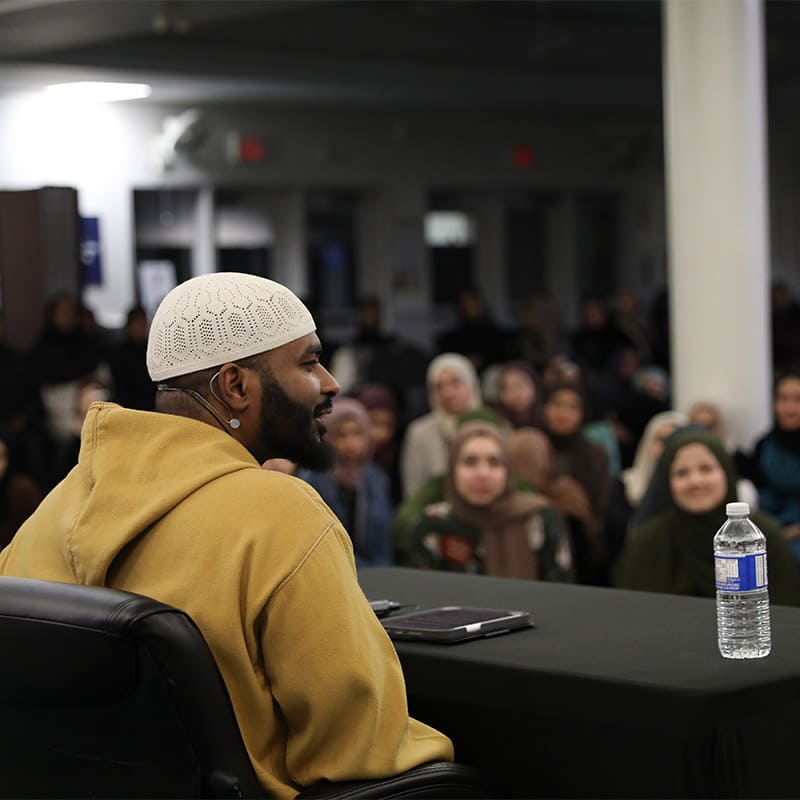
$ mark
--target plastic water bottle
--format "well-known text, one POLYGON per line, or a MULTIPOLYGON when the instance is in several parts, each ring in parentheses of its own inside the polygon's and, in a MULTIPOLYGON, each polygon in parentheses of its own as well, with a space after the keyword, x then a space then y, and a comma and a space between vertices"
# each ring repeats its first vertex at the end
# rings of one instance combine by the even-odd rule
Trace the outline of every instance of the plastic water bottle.
POLYGON ((735 502, 726 505, 727 520, 715 535, 714 540, 718 643, 722 657, 738 659, 759 658, 770 654, 771 638, 767 570, 766 539, 763 533, 749 518, 750 509, 747 503, 735 502))

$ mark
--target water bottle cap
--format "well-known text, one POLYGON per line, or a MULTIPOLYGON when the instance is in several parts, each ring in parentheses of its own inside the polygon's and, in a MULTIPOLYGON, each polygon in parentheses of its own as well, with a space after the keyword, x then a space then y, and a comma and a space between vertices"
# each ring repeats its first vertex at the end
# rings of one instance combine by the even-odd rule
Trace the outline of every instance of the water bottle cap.
POLYGON ((726 504, 726 514, 730 516, 734 515, 738 516, 743 515, 749 515, 750 511, 749 504, 745 502, 732 502, 726 504))

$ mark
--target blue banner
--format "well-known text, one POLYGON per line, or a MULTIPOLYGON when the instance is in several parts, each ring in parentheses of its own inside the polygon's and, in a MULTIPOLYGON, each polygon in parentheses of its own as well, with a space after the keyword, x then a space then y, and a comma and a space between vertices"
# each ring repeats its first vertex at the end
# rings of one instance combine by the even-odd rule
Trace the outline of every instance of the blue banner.
POLYGON ((95 217, 81 217, 81 245, 82 281, 83 285, 102 285, 102 267, 100 250, 99 227, 99 219, 95 217))

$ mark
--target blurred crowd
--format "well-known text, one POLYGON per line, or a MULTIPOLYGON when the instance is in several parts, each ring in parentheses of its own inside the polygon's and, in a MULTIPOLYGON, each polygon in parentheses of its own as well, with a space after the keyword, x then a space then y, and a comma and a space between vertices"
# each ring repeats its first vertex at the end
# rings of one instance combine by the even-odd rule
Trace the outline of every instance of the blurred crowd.
POLYGON ((771 532, 770 566, 775 602, 800 603, 800 471, 800 389, 800 337, 800 308, 783 284, 773 286, 774 425, 749 453, 738 450, 727 432, 723 405, 702 399, 686 409, 673 408, 669 367, 669 314, 666 293, 658 294, 645 309, 637 293, 626 289, 610 299, 591 293, 582 298, 579 325, 565 330, 546 298, 532 298, 512 328, 493 321, 479 292, 467 288, 457 298, 458 323, 438 336, 434 353, 425 353, 382 328, 379 302, 367 298, 359 308, 359 328, 352 340, 336 346, 328 363, 348 399, 339 401, 327 435, 338 452, 338 466, 328 475, 300 470, 295 474, 313 484, 346 524, 360 565, 386 564, 704 595, 714 594, 711 539, 724 518, 726 501, 748 501, 764 531, 771 532))
MULTIPOLYGON (((384 328, 379 300, 366 297, 357 308, 357 330, 347 341, 326 345, 325 363, 343 389, 328 420, 328 438, 338 455, 335 467, 318 474, 279 460, 263 466, 290 472, 313 485, 346 526, 359 565, 392 564, 520 578, 563 581, 704 595, 714 594, 710 538, 724 519, 725 501, 747 500, 770 537, 770 582, 777 602, 800 603, 800 370, 800 307, 784 284, 774 284, 772 292, 774 423, 750 452, 738 451, 726 432, 724 404, 701 400, 688 409, 673 408, 669 369, 669 310, 665 291, 644 304, 637 292, 624 289, 611 298, 589 293, 581 299, 579 324, 568 330, 548 298, 531 298, 512 327, 493 320, 479 291, 464 289, 455 301, 456 324, 438 334, 431 352, 384 328)), ((141 307, 130 310, 124 331, 113 338, 98 330, 91 312, 65 293, 50 302, 38 341, 28 354, 7 347, 0 327, 0 358, 15 383, 0 402, 0 548, 43 497, 77 462, 80 428, 89 403, 104 398, 135 409, 153 410, 154 391, 145 366, 147 316, 141 307)))
POLYGON ((47 307, 40 335, 29 352, 21 353, 8 346, 0 319, 0 356, 7 386, 0 400, 0 532, 0 546, 4 546, 24 519, 35 509, 41 499, 77 462, 81 428, 86 411, 93 401, 110 399, 132 408, 152 410, 154 406, 153 385, 147 373, 145 359, 148 322, 143 308, 130 310, 124 331, 117 337, 110 337, 99 330, 92 312, 66 292, 52 298, 47 307))

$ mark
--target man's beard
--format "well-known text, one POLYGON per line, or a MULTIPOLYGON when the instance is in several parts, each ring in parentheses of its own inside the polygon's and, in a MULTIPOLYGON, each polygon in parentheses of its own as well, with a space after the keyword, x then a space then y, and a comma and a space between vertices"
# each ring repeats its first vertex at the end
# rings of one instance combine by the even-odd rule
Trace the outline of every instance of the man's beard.
POLYGON ((269 376, 262 376, 262 403, 260 423, 260 437, 262 446, 267 454, 264 458, 286 458, 310 470, 323 471, 331 468, 335 460, 335 451, 329 443, 318 438, 312 414, 331 405, 329 399, 315 407, 313 411, 291 399, 277 382, 269 376))

